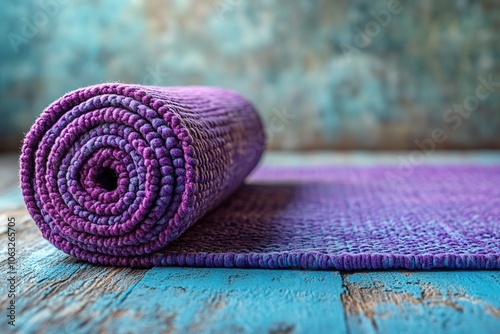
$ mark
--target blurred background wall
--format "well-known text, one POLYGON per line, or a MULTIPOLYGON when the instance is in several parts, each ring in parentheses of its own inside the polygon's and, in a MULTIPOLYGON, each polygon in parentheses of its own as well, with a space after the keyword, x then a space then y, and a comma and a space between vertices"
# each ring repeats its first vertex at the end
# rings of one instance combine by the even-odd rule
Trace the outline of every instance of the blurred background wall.
POLYGON ((159 85, 215 85, 235 89, 254 102, 264 119, 269 139, 268 147, 274 149, 412 149, 438 132, 441 139, 434 141, 439 149, 500 148, 500 3, 494 0, 476 1, 463 0, 451 1, 331 1, 327 0, 275 1, 212 0, 208 1, 114 0, 9 0, 3 2, 0 11, 0 34, 3 38, 0 51, 0 150, 17 150, 24 134, 42 110, 51 102, 66 92, 82 86, 103 82, 120 82, 159 85))

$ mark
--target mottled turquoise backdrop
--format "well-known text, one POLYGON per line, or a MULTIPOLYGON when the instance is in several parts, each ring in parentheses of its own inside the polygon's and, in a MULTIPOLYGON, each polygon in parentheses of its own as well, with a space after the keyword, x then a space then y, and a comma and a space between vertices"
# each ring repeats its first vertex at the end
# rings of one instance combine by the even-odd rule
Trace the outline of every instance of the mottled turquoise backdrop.
POLYGON ((500 1, 311 1, 265 1, 219 0, 214 1, 106 0, 71 1, 67 0, 2 1, 0 13, 1 59, 0 86, 0 128, 2 149, 18 149, 23 135, 46 105, 66 92, 87 85, 113 81, 162 85, 215 85, 236 89, 254 102, 265 121, 270 149, 311 149, 315 148, 350 149, 414 149, 420 146, 446 148, 500 148, 500 37, 500 1))

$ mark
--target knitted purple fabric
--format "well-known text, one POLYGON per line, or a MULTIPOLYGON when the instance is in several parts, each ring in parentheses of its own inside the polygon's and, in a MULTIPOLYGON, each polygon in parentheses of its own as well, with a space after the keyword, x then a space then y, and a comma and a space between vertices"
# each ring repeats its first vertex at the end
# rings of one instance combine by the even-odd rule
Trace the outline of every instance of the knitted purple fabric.
POLYGON ((41 116, 26 137, 21 158, 21 184, 27 207, 45 238, 67 253, 90 262, 107 265, 141 267, 179 265, 183 266, 333 269, 426 269, 437 268, 500 269, 500 165, 424 166, 404 170, 404 177, 392 179, 387 175, 402 175, 398 166, 344 167, 261 167, 241 186, 243 180, 256 164, 263 150, 262 127, 252 105, 233 92, 211 88, 158 88, 115 84, 94 86, 68 94, 50 106, 41 116))

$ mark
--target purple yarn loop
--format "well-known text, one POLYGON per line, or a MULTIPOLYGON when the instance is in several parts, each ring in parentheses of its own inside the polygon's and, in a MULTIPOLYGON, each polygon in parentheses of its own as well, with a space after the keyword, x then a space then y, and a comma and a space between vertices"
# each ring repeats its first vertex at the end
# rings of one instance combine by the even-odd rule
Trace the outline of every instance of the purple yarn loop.
POLYGON ((207 87, 160 87, 120 84, 99 84, 68 93, 46 108, 25 137, 20 158, 20 171, 21 187, 27 208, 45 238, 58 248, 71 255, 90 262, 108 265, 134 265, 141 257, 162 249, 238 189, 260 159, 265 146, 263 126, 253 105, 235 92, 226 89, 207 87))

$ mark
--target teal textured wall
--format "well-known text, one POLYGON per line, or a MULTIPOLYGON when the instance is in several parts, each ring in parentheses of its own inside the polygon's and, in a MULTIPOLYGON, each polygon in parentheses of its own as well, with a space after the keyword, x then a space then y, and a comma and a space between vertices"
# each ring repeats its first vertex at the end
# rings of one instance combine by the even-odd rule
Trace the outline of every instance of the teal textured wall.
POLYGON ((500 3, 493 1, 326 1, 259 1, 225 0, 206 1, 112 0, 73 1, 65 0, 26 1, 4 1, 0 15, 0 36, 4 37, 0 50, 0 118, 1 148, 17 149, 23 135, 46 105, 67 91, 95 83, 116 81, 161 85, 212 85, 229 87, 239 91, 254 102, 265 121, 270 148, 280 149, 345 148, 372 149, 413 149, 432 141, 438 148, 500 148, 500 37, 500 3))

